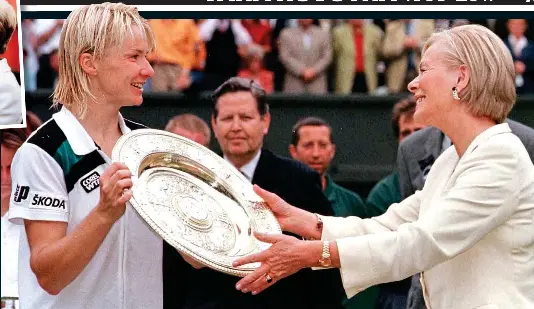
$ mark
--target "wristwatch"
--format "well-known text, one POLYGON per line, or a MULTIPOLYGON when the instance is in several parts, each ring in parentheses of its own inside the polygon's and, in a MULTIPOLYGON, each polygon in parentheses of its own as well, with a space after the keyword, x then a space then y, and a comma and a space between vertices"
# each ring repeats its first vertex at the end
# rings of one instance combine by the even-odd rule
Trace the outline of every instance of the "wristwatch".
POLYGON ((320 263, 322 267, 330 267, 332 264, 330 252, 330 246, 328 241, 324 241, 323 243, 321 259, 320 257, 319 262, 320 263))

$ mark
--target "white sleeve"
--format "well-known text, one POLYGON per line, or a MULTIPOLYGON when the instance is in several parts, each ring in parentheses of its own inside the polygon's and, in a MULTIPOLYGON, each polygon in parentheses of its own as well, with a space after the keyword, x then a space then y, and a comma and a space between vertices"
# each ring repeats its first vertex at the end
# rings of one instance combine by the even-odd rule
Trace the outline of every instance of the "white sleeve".
POLYGON ((354 216, 345 218, 320 216, 323 222, 322 240, 334 240, 348 237, 394 231, 398 229, 403 224, 415 221, 418 219, 421 200, 421 191, 417 191, 413 195, 398 203, 392 204, 384 214, 373 218, 363 219, 354 216))
POLYGON ((209 19, 199 24, 199 35, 201 39, 205 42, 207 42, 211 40, 213 33, 217 27, 219 22, 218 21, 220 20, 216 19, 209 19))
POLYGON ((7 125, 22 124, 22 109, 21 88, 12 72, 5 72, 0 74, 0 125, 7 125))
MULTIPOLYGON (((362 289, 379 283, 400 280, 453 258, 469 249, 491 231, 510 218, 519 206, 519 191, 525 181, 519 177, 522 166, 517 154, 517 148, 504 146, 502 140, 499 144, 493 142, 479 145, 477 149, 465 157, 457 168, 458 175, 451 188, 435 199, 429 199, 433 203, 416 222, 402 224, 394 231, 345 238, 337 240, 343 285, 349 298, 362 289)), ((424 187, 432 186, 430 177, 424 187)))
POLYGON ((12 180, 12 192, 10 201, 9 220, 14 223, 19 224, 23 224, 23 219, 30 220, 60 221, 67 222, 69 217, 69 206, 68 195, 63 175, 63 171, 57 162, 43 150, 36 145, 26 142, 19 148, 14 157, 11 170, 12 180))
POLYGON ((43 34, 48 31, 55 25, 56 21, 55 19, 35 19, 33 23, 33 29, 35 36, 39 36, 43 34))
POLYGON ((232 20, 231 22, 231 26, 235 36, 235 42, 237 46, 242 45, 249 44, 252 42, 252 38, 247 29, 238 21, 232 20))

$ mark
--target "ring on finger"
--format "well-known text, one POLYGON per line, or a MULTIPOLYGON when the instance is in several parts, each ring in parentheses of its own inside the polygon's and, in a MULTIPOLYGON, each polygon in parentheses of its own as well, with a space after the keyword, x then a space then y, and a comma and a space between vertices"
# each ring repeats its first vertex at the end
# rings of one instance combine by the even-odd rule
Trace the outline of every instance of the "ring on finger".
POLYGON ((267 283, 271 283, 273 279, 272 278, 269 274, 265 274, 267 275, 264 277, 266 277, 266 281, 267 283))

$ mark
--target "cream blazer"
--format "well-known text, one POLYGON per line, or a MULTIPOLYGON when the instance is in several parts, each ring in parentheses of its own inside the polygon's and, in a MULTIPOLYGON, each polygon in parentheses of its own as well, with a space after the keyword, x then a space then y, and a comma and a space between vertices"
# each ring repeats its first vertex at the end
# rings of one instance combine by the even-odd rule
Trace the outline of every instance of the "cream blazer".
POLYGON ((422 271, 423 292, 428 309, 513 309, 534 309, 534 167, 522 143, 511 131, 507 123, 503 123, 489 128, 474 139, 463 156, 459 158, 453 146, 447 149, 436 161, 432 167, 423 190, 417 192, 400 203, 392 205, 385 214, 370 219, 322 217, 324 224, 322 239, 337 241, 341 264, 340 272, 346 293, 350 297, 366 288, 380 283, 400 280, 422 271))

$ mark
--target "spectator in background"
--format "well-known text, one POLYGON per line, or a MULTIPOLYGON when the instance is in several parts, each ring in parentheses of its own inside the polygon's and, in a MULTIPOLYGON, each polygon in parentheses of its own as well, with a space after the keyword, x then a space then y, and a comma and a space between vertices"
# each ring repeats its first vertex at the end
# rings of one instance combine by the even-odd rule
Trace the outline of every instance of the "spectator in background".
POLYGON ((207 123, 199 117, 193 114, 180 114, 170 119, 165 128, 166 131, 185 137, 194 141, 208 148, 210 143, 211 137, 211 132, 209 127, 207 123))
POLYGON ((366 216, 365 206, 359 195, 344 188, 335 183, 327 173, 335 154, 336 146, 333 140, 333 134, 332 129, 326 121, 317 117, 307 117, 298 121, 294 126, 292 130, 291 143, 289 146, 289 152, 293 159, 297 160, 309 166, 321 175, 321 183, 324 192, 332 204, 333 211, 335 216, 344 217, 354 215, 363 218, 366 216))
MULTIPOLYGON (((294 126, 292 132, 291 143, 288 150, 293 158, 309 166, 313 169, 318 172, 321 177, 322 188, 324 193, 330 202, 335 216, 340 217, 357 216, 362 218, 366 217, 365 205, 359 195, 346 189, 335 183, 327 173, 335 154, 336 147, 334 143, 332 129, 326 121, 320 118, 314 117, 307 117, 298 121, 294 126)), ((349 300, 342 290, 340 302, 348 309, 373 309, 377 292, 377 288, 370 288, 353 297, 349 300)))
POLYGON ((239 77, 247 78, 253 80, 265 89, 266 93, 269 94, 273 92, 273 73, 263 68, 264 51, 260 46, 256 45, 251 45, 248 50, 246 58, 246 67, 240 70, 238 74, 239 77))
POLYGON ((10 200, 12 188, 11 175, 11 164, 16 151, 25 141, 29 135, 23 128, 17 129, 8 129, 0 130, 1 138, 1 148, 0 152, 1 162, 1 233, 2 240, 1 247, 1 286, 2 308, 19 308, 18 297, 18 259, 19 237, 22 226, 11 223, 8 219, 7 214, 9 210, 10 200))
POLYGON ((57 72, 50 66, 50 57, 51 53, 59 48, 60 35, 64 20, 44 19, 35 19, 32 26, 33 32, 35 36, 35 46, 39 63, 39 69, 37 75, 37 88, 42 88, 51 89, 54 87, 54 83, 57 77, 57 72))
POLYGON ((188 88, 192 82, 190 74, 192 69, 203 69, 203 63, 206 57, 205 45, 199 35, 199 28, 193 19, 153 19, 149 21, 154 33, 157 45, 157 49, 148 56, 154 70, 154 77, 151 78, 152 91, 160 92, 173 91, 181 91, 188 88), (201 58, 201 68, 196 68, 198 60, 197 57, 201 58))
POLYGON ((388 89, 391 94, 398 93, 407 89, 407 83, 417 76, 418 67, 421 57, 421 50, 424 43, 435 30, 434 20, 428 19, 403 19, 401 20, 389 20, 386 25, 386 29, 382 48, 382 52, 384 56, 389 62, 386 75, 388 89))
POLYGON ((534 93, 534 43, 526 38, 525 33, 528 25, 526 19, 509 19, 507 25, 509 34, 506 40, 504 40, 506 45, 511 52, 514 62, 514 66, 516 75, 515 80, 516 88, 518 94, 523 94, 534 93))
POLYGON ((35 91, 37 88, 37 75, 39 68, 39 62, 37 57, 36 50, 37 39, 34 30, 33 19, 22 19, 22 39, 23 57, 24 79, 24 83, 25 91, 35 91))
MULTIPOLYGON (((401 202, 402 198, 400 188, 398 172, 395 171, 381 180, 373 187, 368 196, 366 201, 367 217, 373 217, 380 216, 386 212, 390 205, 401 202)), ((392 126, 395 137, 398 139, 399 143, 411 134, 425 127, 416 123, 414 119, 414 115, 416 107, 416 102, 413 95, 400 101, 394 105, 392 116, 392 126)), ((379 285, 379 293, 375 309, 406 309, 408 291, 412 280, 408 278, 403 280, 386 283, 379 285)))
POLYGON ((282 92, 284 83, 285 75, 286 71, 284 66, 280 60, 279 48, 280 44, 279 38, 282 31, 289 25, 290 21, 289 19, 276 19, 272 21, 271 41, 270 39, 271 51, 266 54, 265 61, 265 65, 268 70, 273 72, 274 82, 274 92, 282 92))
POLYGON ((271 46, 271 29, 270 25, 266 20, 260 19, 243 19, 241 22, 243 26, 248 32, 252 38, 252 42, 260 46, 265 54, 271 51, 272 47, 271 46))
POLYGON ((221 19, 208 19, 199 24, 199 35, 206 44, 206 49, 207 55, 203 81, 203 86, 204 90, 213 90, 229 78, 237 75, 240 67, 242 58, 246 56, 248 47, 252 40, 251 36, 243 26, 239 20, 221 19))
MULTIPOLYGON (((22 102, 20 85, 12 71, 7 61, 7 59, 0 57, 0 125, 15 125, 22 124, 22 102)), ((6 51, 9 43, 17 27, 17 19, 15 11, 11 5, 4 1, 0 1, 0 54, 4 54, 6 51)))
POLYGON ((327 93, 327 70, 332 60, 332 51, 330 34, 319 27, 313 24, 313 19, 298 19, 299 27, 284 29, 280 36, 280 59, 286 70, 283 90, 285 93, 298 94, 302 93, 323 94, 327 93))
POLYGON ((377 63, 381 53, 381 47, 383 36, 382 30, 377 26, 371 23, 367 23, 362 19, 350 19, 347 24, 343 24, 335 27, 333 31, 333 44, 335 75, 335 90, 336 94, 365 93, 373 94, 377 87, 378 83, 377 63))

